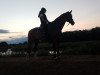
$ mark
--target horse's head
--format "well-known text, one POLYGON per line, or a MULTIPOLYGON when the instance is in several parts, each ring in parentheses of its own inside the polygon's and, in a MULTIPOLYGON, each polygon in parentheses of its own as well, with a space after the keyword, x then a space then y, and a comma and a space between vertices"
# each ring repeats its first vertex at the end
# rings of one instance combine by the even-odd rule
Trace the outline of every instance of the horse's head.
POLYGON ((73 10, 66 12, 65 15, 65 20, 71 24, 72 25, 76 24, 75 23, 72 17, 72 13, 71 15, 72 11, 73 10))

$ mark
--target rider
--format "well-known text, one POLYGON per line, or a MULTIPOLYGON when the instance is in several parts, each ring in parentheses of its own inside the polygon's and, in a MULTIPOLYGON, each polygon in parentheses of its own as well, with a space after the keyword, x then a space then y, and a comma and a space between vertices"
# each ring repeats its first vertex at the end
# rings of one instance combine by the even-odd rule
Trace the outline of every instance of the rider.
POLYGON ((46 10, 43 6, 40 11, 38 16, 40 19, 41 23, 40 27, 45 34, 47 30, 47 25, 49 22, 45 14, 46 12, 46 10))

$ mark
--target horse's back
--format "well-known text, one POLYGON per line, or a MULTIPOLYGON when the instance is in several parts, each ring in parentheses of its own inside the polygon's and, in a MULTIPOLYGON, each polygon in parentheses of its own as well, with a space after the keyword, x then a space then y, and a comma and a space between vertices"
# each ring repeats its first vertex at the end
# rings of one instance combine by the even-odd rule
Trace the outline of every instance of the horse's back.
POLYGON ((28 33, 28 41, 35 41, 33 40, 38 39, 38 34, 39 36, 38 31, 39 31, 39 27, 31 29, 28 33))
POLYGON ((28 35, 31 34, 38 32, 39 27, 31 29, 28 33, 28 35))

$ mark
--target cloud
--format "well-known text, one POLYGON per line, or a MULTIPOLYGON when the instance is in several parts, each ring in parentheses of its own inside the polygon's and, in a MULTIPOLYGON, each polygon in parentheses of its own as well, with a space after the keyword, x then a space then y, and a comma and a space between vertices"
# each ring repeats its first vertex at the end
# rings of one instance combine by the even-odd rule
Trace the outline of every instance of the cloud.
POLYGON ((13 38, 9 40, 5 41, 9 44, 15 44, 22 43, 27 41, 27 37, 23 36, 24 37, 17 38, 13 38))
POLYGON ((27 39, 27 38, 25 33, 23 32, 12 32, 8 30, 4 29, 0 29, 0 42, 3 41, 4 41, 10 44, 14 44, 15 42, 15 44, 22 43, 28 40, 27 39))
POLYGON ((9 33, 9 30, 0 29, 0 33, 9 33))
POLYGON ((1 36, 6 39, 1 39, 0 37, 0 42, 7 42, 9 44, 16 44, 23 43, 28 41, 28 38, 25 36, 15 38, 17 37, 9 37, 9 39, 8 39, 4 36, 5 37, 1 36))

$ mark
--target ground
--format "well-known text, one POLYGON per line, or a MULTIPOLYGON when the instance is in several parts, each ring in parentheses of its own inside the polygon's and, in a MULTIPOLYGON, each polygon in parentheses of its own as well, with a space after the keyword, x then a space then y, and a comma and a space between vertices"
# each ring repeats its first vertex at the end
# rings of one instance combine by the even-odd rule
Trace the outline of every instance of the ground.
POLYGON ((52 60, 50 56, 45 56, 43 57, 44 56, 38 57, 31 57, 30 60, 27 60, 26 57, 14 57, 0 58, 0 75, 100 75, 100 56, 98 55, 68 55, 66 56, 62 56, 60 61, 59 62, 59 63, 53 60, 53 58, 52 60))

